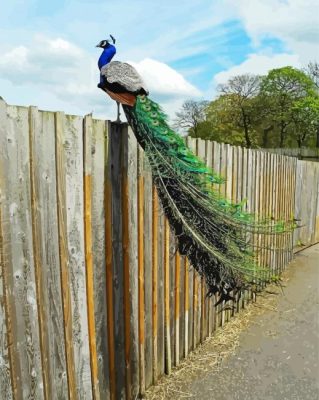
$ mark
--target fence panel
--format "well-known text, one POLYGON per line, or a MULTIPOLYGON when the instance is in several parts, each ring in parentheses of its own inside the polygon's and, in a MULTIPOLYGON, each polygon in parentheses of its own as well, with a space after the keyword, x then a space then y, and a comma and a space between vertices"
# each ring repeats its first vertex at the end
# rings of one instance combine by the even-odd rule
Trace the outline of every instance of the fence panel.
MULTIPOLYGON (((83 118, 7 105, 0 100, 0 351, 0 389, 7 399, 123 399, 134 399, 157 381, 163 373, 167 373, 220 326, 224 324, 252 298, 250 291, 232 304, 222 304, 215 308, 216 296, 208 297, 206 283, 184 258, 175 252, 176 244, 154 187, 149 166, 131 131, 125 124, 119 125, 93 119, 89 116, 83 118)), ((187 143, 209 166, 227 179, 223 185, 213 185, 220 195, 238 203, 244 201, 244 209, 259 216, 284 220, 296 216, 304 226, 291 234, 276 236, 253 235, 253 244, 258 248, 257 257, 261 266, 269 266, 274 273, 280 273, 292 257, 293 245, 309 245, 319 241, 319 164, 312 162, 300 161, 292 157, 188 138, 187 143)))
POLYGON ((296 157, 301 160, 310 161, 319 161, 319 148, 305 148, 301 147, 303 148, 276 148, 262 149, 262 151, 278 154, 287 156, 292 157, 296 157))
POLYGON ((294 232, 294 246, 308 246, 318 241, 319 233, 319 215, 318 211, 319 197, 319 163, 309 162, 298 160, 296 170, 296 180, 295 203, 295 218, 299 220, 301 227, 294 232))

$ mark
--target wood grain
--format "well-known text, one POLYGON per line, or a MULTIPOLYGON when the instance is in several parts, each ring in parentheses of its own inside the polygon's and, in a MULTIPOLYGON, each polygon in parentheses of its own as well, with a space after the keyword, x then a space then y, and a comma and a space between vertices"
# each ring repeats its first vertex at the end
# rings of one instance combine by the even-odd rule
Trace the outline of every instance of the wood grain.
POLYGON ((170 251, 169 242, 170 238, 169 225, 167 219, 165 219, 164 228, 164 233, 165 231, 164 238, 164 306, 165 312, 164 316, 165 320, 165 371, 168 376, 171 372, 172 367, 171 344, 170 321, 170 275, 169 271, 170 267, 170 255, 169 257, 170 251))
POLYGON ((29 110, 30 136, 30 153, 33 237, 37 286, 37 299, 39 311, 40 333, 45 396, 49 399, 59 399, 68 396, 68 387, 66 370, 65 347, 63 323, 63 310, 60 275, 59 250, 58 216, 57 203, 55 144, 55 123, 54 114, 50 112, 40 112, 32 106, 29 110))
POLYGON ((187 258, 185 258, 184 269, 184 310, 185 310, 184 314, 185 318, 184 323, 185 328, 184 329, 185 334, 184 337, 184 355, 185 359, 188 355, 189 349, 189 263, 187 258))
POLYGON ((75 375, 78 399, 92 400, 91 369, 87 302, 87 287, 85 259, 84 205, 84 200, 83 191, 84 187, 83 176, 83 121, 81 117, 65 115, 63 135, 63 147, 64 159, 63 172, 65 176, 66 237, 69 278, 69 284, 72 312, 72 332, 75 375))
POLYGON ((180 361, 180 341, 179 343, 180 337, 180 278, 181 272, 180 274, 181 264, 181 259, 180 255, 178 251, 176 251, 175 258, 175 311, 174 316, 175 314, 175 365, 178 366, 180 361))
POLYGON ((2 233, 2 229, 1 208, 0 209, 0 354, 1 354, 0 358, 1 362, 0 367, 0 390, 5 399, 9 400, 13 399, 12 386, 12 378, 11 373, 12 369, 10 365, 10 356, 8 343, 9 343, 12 336, 10 330, 11 330, 9 316, 8 312, 7 287, 5 274, 4 267, 4 241, 2 233))
POLYGON ((63 307, 64 330, 65 344, 65 350, 67 373, 69 393, 70 400, 77 399, 77 387, 75 373, 73 346, 72 313, 71 296, 69 282, 70 279, 68 267, 69 261, 67 243, 66 193, 65 159, 64 148, 64 114, 58 112, 55 116, 56 154, 56 170, 57 192, 58 225, 59 237, 59 254, 61 281, 61 288, 63 307))
POLYGON ((10 246, 5 247, 4 262, 5 266, 8 271, 6 275, 6 283, 10 294, 7 298, 10 305, 10 317, 9 330, 12 326, 13 351, 12 358, 16 374, 14 386, 15 398, 44 399, 41 352, 38 318, 39 317, 33 247, 33 234, 31 221, 32 213, 31 198, 29 123, 29 110, 24 107, 6 106, 6 132, 1 138, 1 154, 2 164, 1 191, 3 192, 2 219, 4 223, 2 230, 5 242, 10 240, 10 246))
POLYGON ((6 103, 0 99, 0 199, 0 290, 1 294, 0 301, 0 305, 1 333, 0 338, 1 342, 0 346, 2 359, 1 376, 1 393, 5 393, 9 399, 22 399, 21 385, 17 386, 17 377, 21 376, 20 365, 16 363, 16 356, 17 352, 13 328, 13 324, 16 319, 14 306, 11 288, 13 287, 12 264, 11 255, 12 251, 10 237, 10 219, 8 219, 8 206, 6 190, 6 177, 8 158, 6 150, 7 132, 7 116, 6 103))
POLYGON ((106 271, 106 287, 107 309, 107 328, 109 372, 109 394, 111 400, 116 400, 116 389, 115 366, 115 349, 114 326, 113 276, 113 248, 112 244, 113 240, 112 223, 112 209, 113 203, 112 196, 113 198, 112 189, 112 156, 110 143, 111 129, 111 125, 109 122, 108 127, 108 132, 110 133, 107 138, 107 160, 108 160, 106 168, 105 185, 105 196, 104 200, 105 210, 105 245, 106 261, 105 265, 106 271))
POLYGON ((158 355, 158 377, 164 374, 165 370, 165 357, 164 336, 165 338, 164 329, 164 316, 165 312, 164 295, 164 244, 165 240, 164 235, 164 224, 165 218, 163 210, 161 206, 158 211, 159 215, 158 230, 158 305, 157 309, 158 317, 158 339, 157 343, 158 355))
POLYGON ((126 399, 132 399, 132 381, 131 358, 131 319, 130 312, 131 314, 130 293, 130 259, 131 261, 130 252, 130 222, 129 177, 128 173, 129 151, 128 133, 127 124, 121 126, 121 184, 122 218, 122 241, 123 263, 123 289, 124 323, 125 343, 124 341, 125 349, 125 377, 126 399))
POLYGON ((158 350, 157 346, 158 342, 158 260, 158 217, 159 207, 157 191, 153 184, 152 191, 152 334, 153 332, 152 338, 153 342, 152 345, 153 377, 153 383, 157 382, 158 372, 158 350))
POLYGON ((152 253, 152 176, 150 167, 146 157, 144 157, 144 168, 143 172, 144 178, 144 276, 145 316, 145 372, 145 383, 147 388, 153 383, 153 350, 152 313, 153 309, 152 308, 152 253))
POLYGON ((139 341, 138 322, 139 318, 138 291, 138 244, 138 172, 138 154, 137 143, 134 135, 130 127, 127 132, 128 138, 127 172, 128 182, 129 221, 129 279, 130 325, 130 357, 131 379, 131 398, 133 399, 137 398, 139 391, 139 341))
MULTIPOLYGON (((115 364, 115 399, 125 399, 126 395, 125 346, 125 329, 124 306, 124 271, 123 234, 123 209, 122 205, 123 197, 122 183, 123 175, 121 157, 121 153, 125 145, 122 133, 121 125, 112 122, 111 126, 110 141, 109 145, 111 157, 110 164, 110 175, 112 190, 112 260, 113 310, 114 320, 114 342, 115 364)), ((127 258, 128 253, 124 254, 127 258)))
POLYGON ((90 149, 86 149, 91 152, 91 173, 92 177, 91 196, 91 212, 92 248, 94 283, 94 305, 97 359, 98 369, 98 384, 101 399, 109 400, 110 396, 109 375, 108 325, 107 322, 107 293, 106 270, 106 224, 108 224, 106 217, 105 199, 108 158, 108 124, 101 120, 92 120, 92 133, 90 149))
POLYGON ((144 277, 144 181, 143 168, 144 170, 143 153, 140 147, 138 150, 138 283, 139 303, 138 307, 139 313, 139 361, 140 379, 139 377, 140 385, 140 393, 143 397, 146 389, 145 378, 145 308, 145 300, 144 277))
POLYGON ((89 347, 90 351, 91 381, 92 379, 92 391, 94 400, 100 400, 100 395, 98 381, 98 363, 96 343, 95 313, 94 290, 93 250, 92 227, 92 196, 93 192, 92 183, 92 145, 93 127, 92 116, 86 116, 83 122, 83 136, 84 146, 83 150, 84 156, 84 227, 85 253, 86 277, 87 310, 88 314, 89 347))

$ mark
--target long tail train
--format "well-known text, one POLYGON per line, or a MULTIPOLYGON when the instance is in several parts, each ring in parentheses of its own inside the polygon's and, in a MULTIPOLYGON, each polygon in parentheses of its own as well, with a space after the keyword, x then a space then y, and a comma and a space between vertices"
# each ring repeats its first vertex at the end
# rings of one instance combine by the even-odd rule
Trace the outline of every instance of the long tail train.
POLYGON ((259 267, 254 257, 253 246, 246 241, 249 234, 277 234, 292 229, 293 224, 266 220, 256 220, 254 216, 243 212, 241 204, 234 204, 220 197, 214 186, 223 183, 223 179, 206 166, 199 158, 195 156, 185 144, 182 138, 167 125, 167 118, 158 104, 145 96, 137 96, 135 106, 122 105, 127 119, 134 132, 139 143, 143 148, 147 156, 152 170, 153 182, 157 188, 160 200, 171 227, 176 235, 180 254, 187 256, 195 269, 204 276, 209 288, 209 294, 219 293, 224 300, 232 299, 230 291, 239 291, 245 286, 253 284, 259 286, 271 279, 270 270, 259 267))

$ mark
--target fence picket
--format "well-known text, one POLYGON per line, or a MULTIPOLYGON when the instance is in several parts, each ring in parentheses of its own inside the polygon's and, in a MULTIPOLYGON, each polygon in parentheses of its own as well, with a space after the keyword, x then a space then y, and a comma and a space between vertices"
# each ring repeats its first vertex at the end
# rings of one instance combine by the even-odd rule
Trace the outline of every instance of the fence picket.
POLYGON ((95 311, 94 286, 93 253, 92 222, 92 197, 93 193, 92 184, 92 147, 93 127, 92 116, 86 116, 83 121, 83 137, 84 147, 83 151, 84 157, 83 163, 84 177, 84 230, 85 252, 86 278, 86 286, 89 338, 90 360, 92 386, 93 396, 94 400, 100 400, 100 394, 98 380, 98 365, 96 341, 95 311))
POLYGON ((145 383, 147 389, 153 382, 153 352, 152 348, 153 344, 152 321, 152 277, 153 273, 152 268, 152 177, 149 165, 145 156, 144 158, 144 172, 143 170, 144 178, 144 278, 145 314, 145 332, 147 333, 145 336, 145 383))
POLYGON ((29 111, 30 129, 31 175, 34 248, 38 293, 38 298, 40 314, 40 330, 42 358, 45 362, 42 367, 44 372, 44 388, 47 398, 58 399, 68 395, 68 387, 66 369, 64 332, 63 331, 63 315, 60 274, 58 232, 58 221, 56 187, 55 126, 54 114, 49 112, 40 112, 35 108, 31 107, 29 111))
POLYGON ((110 399, 109 372, 109 358, 108 341, 107 318, 107 307, 106 258, 106 225, 105 227, 106 211, 104 206, 106 183, 106 167, 108 160, 107 138, 109 133, 108 130, 108 124, 101 120, 92 120, 92 129, 91 148, 86 150, 91 151, 91 166, 92 180, 91 197, 92 219, 92 246, 94 285, 94 304, 96 345, 98 369, 98 381, 100 397, 106 400, 110 399))
POLYGON ((65 115, 65 120, 63 140, 63 148, 65 159, 65 167, 64 172, 66 176, 65 180, 66 188, 65 192, 66 220, 66 236, 70 278, 69 282, 71 295, 74 362, 75 368, 77 392, 79 397, 88 400, 92 398, 89 339, 87 312, 86 274, 85 265, 84 229, 83 168, 83 118, 65 115))
POLYGON ((6 300, 9 306, 9 316, 10 320, 8 329, 12 332, 12 339, 11 362, 16 376, 11 376, 13 387, 14 396, 20 399, 26 398, 33 399, 44 399, 44 391, 39 324, 38 292, 37 287, 42 283, 36 281, 36 268, 34 260, 32 221, 31 187, 30 174, 29 117, 29 110, 24 107, 7 106, 3 122, 5 126, 1 133, 0 143, 1 153, 1 192, 2 198, 1 202, 2 232, 4 244, 4 262, 6 290, 6 300))
POLYGON ((159 208, 157 191, 154 185, 152 191, 152 309, 152 327, 153 337, 152 344, 153 376, 153 380, 154 384, 157 380, 158 374, 158 307, 158 264, 159 260, 158 253, 158 214, 159 208))
POLYGON ((171 372, 172 365, 171 344, 170 319, 170 245, 169 247, 170 240, 170 236, 169 225, 167 219, 165 219, 164 226, 164 291, 165 301, 164 299, 165 305, 164 304, 165 312, 165 372, 169 375, 171 372))
POLYGON ((140 147, 138 150, 138 249, 137 247, 138 255, 138 294, 139 298, 138 305, 138 313, 139 345, 139 369, 140 373, 139 375, 140 393, 143 397, 146 388, 145 381, 145 302, 144 279, 144 177, 143 173, 144 161, 143 159, 144 155, 140 147))
POLYGON ((158 203, 159 210, 158 211, 159 216, 158 227, 158 289, 158 306, 157 310, 158 314, 158 341, 157 345, 158 353, 157 357, 158 361, 158 369, 157 367, 158 377, 164 374, 165 370, 164 338, 165 337, 164 322, 164 310, 165 306, 164 301, 164 238, 164 221, 165 219, 163 211, 158 203))
POLYGON ((139 362, 139 351, 138 312, 139 308, 138 297, 138 246, 138 217, 138 150, 136 141, 132 130, 127 130, 127 159, 123 160, 128 187, 129 227, 128 225, 129 255, 129 288, 126 289, 129 303, 130 310, 129 314, 130 320, 125 323, 130 325, 129 330, 126 325, 126 332, 129 332, 129 338, 125 339, 130 341, 129 348, 129 355, 131 374, 131 398, 136 399, 139 393, 139 375, 140 371, 139 362))
POLYGON ((15 348, 14 337, 12 330, 12 319, 14 319, 14 315, 11 311, 12 307, 10 303, 9 283, 12 278, 12 273, 8 269, 10 261, 7 257, 10 252, 10 243, 5 235, 8 230, 8 225, 3 216, 5 212, 4 191, 5 190, 3 173, 5 172, 4 162, 5 163, 3 140, 6 140, 7 123, 6 112, 6 104, 0 99, 0 185, 0 274, 0 324, 1 328, 0 335, 0 351, 1 357, 0 378, 0 387, 1 393, 9 399, 7 400, 12 400, 14 395, 18 399, 18 390, 16 381, 18 370, 15 364, 13 352, 15 348))

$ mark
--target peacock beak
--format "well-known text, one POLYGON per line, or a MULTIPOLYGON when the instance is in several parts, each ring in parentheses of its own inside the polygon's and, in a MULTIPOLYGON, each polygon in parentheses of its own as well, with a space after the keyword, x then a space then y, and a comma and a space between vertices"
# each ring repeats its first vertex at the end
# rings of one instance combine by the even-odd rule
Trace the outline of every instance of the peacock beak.
POLYGON ((98 44, 94 47, 98 47, 96 48, 101 47, 100 45, 100 43, 98 44))

